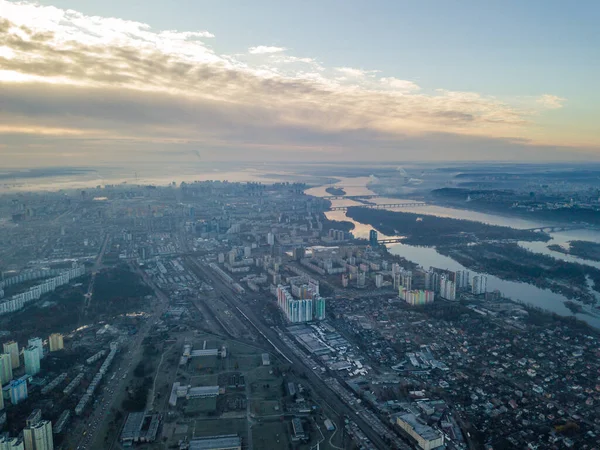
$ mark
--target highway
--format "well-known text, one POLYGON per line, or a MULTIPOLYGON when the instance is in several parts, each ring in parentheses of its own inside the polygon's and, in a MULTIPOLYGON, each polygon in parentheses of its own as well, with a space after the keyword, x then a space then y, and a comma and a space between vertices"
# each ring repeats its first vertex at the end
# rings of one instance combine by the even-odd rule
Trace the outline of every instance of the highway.
MULTIPOLYGON (((168 306, 168 297, 156 287, 143 271, 136 267, 132 267, 154 291, 160 303, 142 326, 133 340, 128 343, 127 350, 120 357, 116 366, 108 372, 97 395, 97 404, 87 405, 93 410, 88 419, 84 419, 89 423, 86 435, 81 437, 77 449, 88 450, 105 449, 104 438, 107 423, 112 417, 112 408, 120 409, 120 404, 114 403, 123 399, 127 384, 130 380, 133 363, 140 359, 142 348, 142 342, 154 325, 156 321, 168 306), (111 380, 111 373, 115 373, 115 378, 111 380)), ((118 437, 117 433, 110 448, 114 446, 118 437)))
POLYGON ((306 375, 309 384, 316 394, 327 402, 333 410, 350 418, 371 441, 376 448, 383 449, 390 449, 389 445, 385 443, 378 433, 349 406, 340 399, 319 376, 313 372, 311 368, 305 365, 303 361, 290 350, 275 331, 261 322, 255 315, 252 310, 239 300, 229 287, 214 273, 207 267, 195 261, 194 267, 198 269, 198 275, 211 282, 214 289, 218 291, 233 310, 237 310, 243 313, 242 315, 278 352, 282 351, 285 356, 297 373, 306 375))

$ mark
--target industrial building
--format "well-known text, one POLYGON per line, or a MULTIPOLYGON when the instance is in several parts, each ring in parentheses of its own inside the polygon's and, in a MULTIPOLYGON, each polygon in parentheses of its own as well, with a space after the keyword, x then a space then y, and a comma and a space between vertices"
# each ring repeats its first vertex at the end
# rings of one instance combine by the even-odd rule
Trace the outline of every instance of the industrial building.
POLYGON ((197 438, 190 440, 188 450, 242 450, 242 440, 239 436, 234 434, 235 435, 224 435, 200 438, 197 438))
POLYGON ((124 446, 130 446, 134 443, 141 442, 155 442, 160 422, 160 415, 156 414, 149 414, 145 412, 136 412, 129 414, 121 433, 120 440, 124 446))
POLYGON ((203 386, 199 387, 190 387, 186 395, 187 399, 199 398, 216 397, 219 393, 219 386, 203 386))
POLYGON ((440 447, 444 444, 444 440, 443 435, 431 427, 420 421, 413 413, 406 413, 396 417, 396 423, 409 435, 414 439, 415 439, 419 447, 424 450, 431 450, 440 447))
POLYGON ((208 386, 194 387, 183 385, 178 382, 173 383, 173 384, 169 400, 169 405, 175 408, 178 398, 194 399, 199 398, 204 398, 215 397, 219 394, 220 390, 219 386, 208 386))
POLYGON ((305 440, 307 437, 302 424, 301 420, 298 418, 293 418, 292 421, 292 429, 293 431, 292 440, 295 441, 305 440))

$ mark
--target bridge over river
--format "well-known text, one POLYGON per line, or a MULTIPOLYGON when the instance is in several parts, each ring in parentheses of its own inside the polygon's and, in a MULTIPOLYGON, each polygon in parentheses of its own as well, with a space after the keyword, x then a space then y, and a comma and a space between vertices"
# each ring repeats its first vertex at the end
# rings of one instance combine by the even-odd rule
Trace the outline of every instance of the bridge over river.
POLYGON ((426 203, 422 202, 406 202, 402 203, 396 203, 374 204, 366 204, 347 206, 333 206, 328 210, 333 211, 346 211, 350 207, 354 206, 358 207, 362 207, 370 209, 377 209, 398 208, 419 207, 426 206, 426 203))
POLYGON ((525 229, 525 231, 543 232, 547 233, 556 232, 576 230, 585 229, 590 228, 584 225, 555 225, 551 226, 545 226, 533 228, 525 229))

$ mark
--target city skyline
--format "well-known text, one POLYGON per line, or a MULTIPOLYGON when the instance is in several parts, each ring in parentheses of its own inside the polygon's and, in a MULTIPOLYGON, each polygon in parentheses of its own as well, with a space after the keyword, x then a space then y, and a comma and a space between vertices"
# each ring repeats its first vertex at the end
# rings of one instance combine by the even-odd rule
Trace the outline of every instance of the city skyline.
POLYGON ((590 57, 599 40, 592 19, 600 9, 590 1, 573 12, 559 2, 510 2, 492 7, 468 3, 455 5, 379 2, 369 8, 357 3, 328 2, 318 9, 316 2, 297 9, 265 1, 249 6, 237 1, 226 5, 216 2, 188 5, 153 1, 145 11, 115 2, 42 1, 37 3, 0 0, 0 104, 0 152, 5 167, 90 166, 147 162, 344 160, 399 161, 495 160, 522 161, 599 160, 600 138, 595 130, 597 95, 592 86, 599 65, 590 57))

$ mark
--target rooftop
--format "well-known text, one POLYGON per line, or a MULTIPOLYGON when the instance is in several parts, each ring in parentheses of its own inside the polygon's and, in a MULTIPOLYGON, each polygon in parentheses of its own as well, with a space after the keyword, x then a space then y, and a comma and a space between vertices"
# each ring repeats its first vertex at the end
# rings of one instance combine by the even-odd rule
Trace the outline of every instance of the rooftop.
POLYGON ((431 427, 419 421, 415 415, 411 413, 407 413, 396 417, 403 421, 412 427, 416 433, 426 440, 433 440, 441 438, 441 434, 431 427))
POLYGON ((230 448, 241 447, 241 438, 236 435, 224 435, 220 436, 215 436, 203 438, 197 438, 190 441, 189 450, 210 450, 215 449, 230 448))

